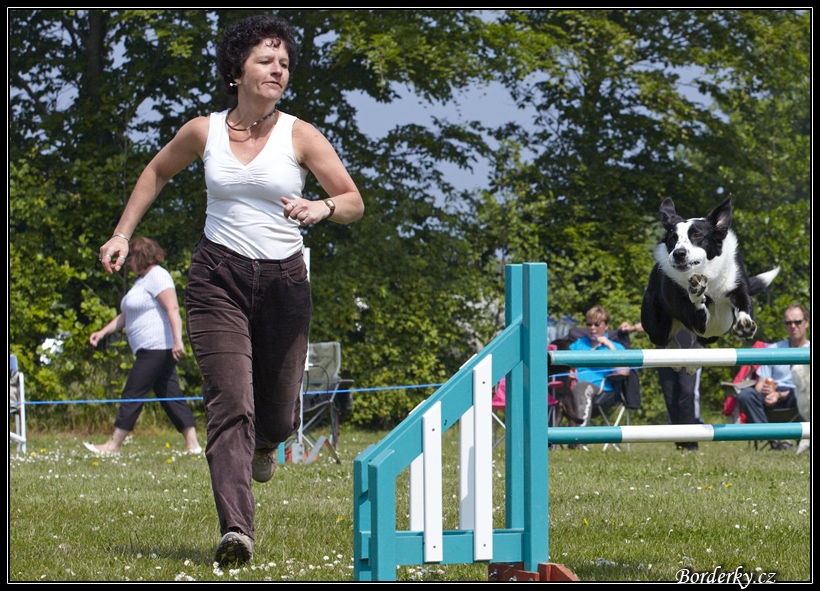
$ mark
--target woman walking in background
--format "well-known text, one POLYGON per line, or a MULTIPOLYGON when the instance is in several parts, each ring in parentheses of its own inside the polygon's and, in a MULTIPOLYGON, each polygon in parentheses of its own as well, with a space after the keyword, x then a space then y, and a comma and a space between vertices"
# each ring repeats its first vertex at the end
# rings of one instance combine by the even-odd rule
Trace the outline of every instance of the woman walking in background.
POLYGON ((156 241, 142 237, 134 237, 130 244, 130 252, 126 261, 127 267, 139 277, 121 301, 121 313, 104 327, 90 336, 90 344, 95 347, 107 336, 124 329, 135 358, 122 394, 123 402, 119 408, 110 440, 99 447, 85 441, 86 448, 96 453, 116 453, 134 427, 144 403, 127 401, 142 399, 153 389, 176 429, 184 436, 186 452, 199 453, 201 449, 197 441, 193 414, 185 401, 164 399, 182 397, 176 367, 179 360, 185 353, 182 337, 182 323, 174 283, 168 271, 161 267, 165 253, 156 241))

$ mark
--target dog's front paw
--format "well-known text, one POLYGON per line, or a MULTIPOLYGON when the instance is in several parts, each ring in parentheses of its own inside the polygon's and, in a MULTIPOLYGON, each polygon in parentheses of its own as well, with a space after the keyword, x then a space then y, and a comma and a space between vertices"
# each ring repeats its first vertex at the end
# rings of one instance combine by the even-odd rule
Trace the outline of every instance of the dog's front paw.
POLYGON ((706 301, 704 296, 707 286, 707 277, 701 274, 694 274, 689 277, 689 283, 688 290, 690 298, 693 304, 700 305, 706 301))
POLYGON ((751 316, 743 312, 740 312, 736 321, 732 329, 734 335, 741 340, 751 340, 755 335, 757 328, 756 324, 751 316))

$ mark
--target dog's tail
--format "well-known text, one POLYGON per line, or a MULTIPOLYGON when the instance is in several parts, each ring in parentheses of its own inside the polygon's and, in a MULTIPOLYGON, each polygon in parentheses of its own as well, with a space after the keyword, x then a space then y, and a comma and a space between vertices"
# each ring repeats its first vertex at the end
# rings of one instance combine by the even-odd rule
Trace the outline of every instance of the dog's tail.
POLYGON ((779 266, 772 270, 755 276, 749 279, 749 294, 754 295, 762 291, 769 286, 779 273, 780 269, 779 266))

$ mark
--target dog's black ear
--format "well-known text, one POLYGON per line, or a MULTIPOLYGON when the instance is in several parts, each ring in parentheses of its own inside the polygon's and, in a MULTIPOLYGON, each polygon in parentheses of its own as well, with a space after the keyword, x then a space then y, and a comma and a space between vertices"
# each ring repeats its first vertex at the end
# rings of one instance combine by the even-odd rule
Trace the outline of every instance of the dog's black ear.
POLYGON ((661 222, 665 225, 671 225, 682 219, 676 212, 673 200, 670 198, 666 198, 662 203, 660 207, 660 216, 661 222))
POLYGON ((732 214, 731 196, 729 196, 707 216, 707 220, 711 222, 717 229, 723 232, 727 232, 731 224, 732 214))

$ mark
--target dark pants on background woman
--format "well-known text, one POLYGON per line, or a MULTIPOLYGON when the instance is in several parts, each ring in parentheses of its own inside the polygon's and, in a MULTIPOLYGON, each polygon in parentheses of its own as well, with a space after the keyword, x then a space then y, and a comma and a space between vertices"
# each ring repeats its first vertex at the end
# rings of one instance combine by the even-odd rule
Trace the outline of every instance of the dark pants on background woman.
POLYGON ((128 402, 134 399, 145 399, 153 389, 161 405, 177 430, 181 432, 186 428, 195 426, 193 414, 186 402, 182 400, 164 400, 168 398, 182 398, 182 393, 179 386, 176 368, 177 363, 172 354, 172 350, 151 350, 141 349, 136 352, 134 363, 129 373, 122 395, 123 401, 118 410, 114 426, 125 431, 132 432, 145 402, 128 402))

